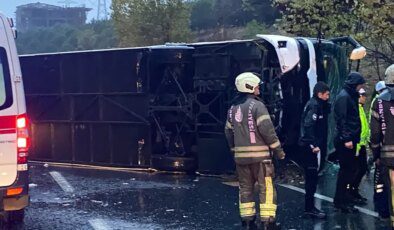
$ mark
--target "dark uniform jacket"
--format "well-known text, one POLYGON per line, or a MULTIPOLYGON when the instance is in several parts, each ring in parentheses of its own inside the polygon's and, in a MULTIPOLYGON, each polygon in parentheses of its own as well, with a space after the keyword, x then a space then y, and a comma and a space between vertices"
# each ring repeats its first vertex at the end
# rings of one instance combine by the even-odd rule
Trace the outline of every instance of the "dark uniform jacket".
POLYGON ((390 87, 387 91, 383 93, 376 99, 372 105, 372 111, 370 124, 371 134, 370 139, 372 151, 375 159, 381 158, 381 163, 388 166, 394 167, 394 88, 390 87))
POLYGON ((334 107, 334 116, 336 123, 336 134, 335 141, 338 143, 344 143, 352 141, 355 146, 360 140, 361 128, 361 124, 358 105, 359 95, 354 86, 349 85, 345 85, 345 86, 338 95, 335 102, 334 107))
POLYGON ((269 114, 264 104, 256 97, 252 95, 247 95, 245 101, 239 104, 232 105, 228 112, 225 130, 225 134, 230 147, 234 151, 235 157, 235 162, 238 164, 249 164, 272 159, 271 151, 279 158, 282 159, 284 155, 280 142, 277 136, 269 114))
POLYGON ((328 103, 316 97, 312 97, 307 103, 305 107, 302 115, 301 124, 301 130, 299 142, 299 145, 303 146, 310 145, 323 149, 324 146, 326 146, 327 136, 327 117, 328 113, 327 109, 328 103))

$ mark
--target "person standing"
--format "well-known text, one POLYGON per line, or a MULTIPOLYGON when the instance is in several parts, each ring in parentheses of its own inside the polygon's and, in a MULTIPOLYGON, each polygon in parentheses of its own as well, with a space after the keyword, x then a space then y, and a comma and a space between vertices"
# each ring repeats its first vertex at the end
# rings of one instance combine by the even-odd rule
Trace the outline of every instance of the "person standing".
POLYGON ((374 100, 381 94, 386 91, 387 91, 387 89, 386 85, 384 81, 380 81, 376 83, 375 88, 376 93, 377 93, 374 98, 371 104, 373 104, 374 100))
POLYGON ((363 177, 367 172, 368 168, 367 161, 367 151, 366 146, 369 141, 369 137, 370 131, 368 121, 363 106, 365 105, 367 97, 365 89, 361 88, 359 91, 360 98, 359 99, 359 111, 361 126, 361 130, 360 141, 357 145, 356 150, 356 167, 357 167, 355 179, 352 185, 351 195, 352 195, 355 202, 360 205, 365 205, 367 200, 366 198, 362 196, 359 192, 359 186, 363 177))
POLYGON ((282 160, 286 156, 283 151, 267 109, 257 96, 260 94, 259 86, 260 84, 260 79, 256 74, 249 72, 245 72, 236 77, 235 85, 239 94, 234 101, 228 112, 225 128, 225 135, 229 145, 233 151, 239 180, 239 206, 242 225, 244 229, 256 229, 256 211, 254 197, 254 186, 257 181, 259 188, 260 212, 260 218, 263 229, 278 229, 279 225, 276 222, 276 192, 273 181, 274 171, 272 160, 273 155, 282 160))
MULTIPOLYGON (((388 190, 391 189, 384 186, 384 176, 381 172, 381 166, 377 164, 375 157, 371 157, 368 161, 368 166, 371 167, 370 165, 375 164, 374 181, 374 194, 373 198, 375 207, 375 209, 378 213, 380 218, 384 219, 388 219, 390 216, 388 200, 388 190)), ((387 91, 388 90, 384 81, 380 81, 376 83, 375 88, 376 94, 371 103, 369 115, 369 122, 371 122, 373 104, 374 104, 379 95, 387 91)))
POLYGON ((317 188, 319 168, 321 164, 318 159, 318 154, 321 154, 322 148, 326 147, 328 129, 326 124, 323 123, 328 121, 325 117, 329 115, 325 108, 330 96, 329 87, 323 82, 317 82, 313 90, 313 96, 307 103, 302 114, 301 127, 301 133, 299 143, 300 149, 303 154, 304 169, 305 177, 305 210, 304 215, 324 219, 327 215, 322 211, 316 208, 314 202, 314 195, 317 188))
POLYGON ((372 106, 377 98, 379 97, 379 95, 388 90, 384 81, 380 81, 375 84, 375 91, 376 93, 371 102, 371 104, 369 114, 369 120, 368 120, 370 123, 372 111, 372 106))
POLYGON ((336 124, 336 134, 334 142, 334 145, 338 154, 340 168, 338 173, 336 191, 334 199, 334 206, 338 209, 345 213, 359 211, 353 207, 353 199, 351 195, 351 186, 354 182, 356 173, 356 169, 355 165, 356 161, 356 147, 360 140, 361 130, 361 125, 358 105, 359 95, 358 91, 363 87, 365 80, 361 74, 357 72, 351 72, 348 76, 343 88, 338 95, 334 104, 334 117, 336 124))
POLYGON ((393 189, 394 185, 394 64, 393 64, 387 68, 385 74, 385 82, 387 89, 386 91, 382 92, 374 102, 372 106, 372 111, 370 125, 371 130, 370 145, 372 150, 375 163, 379 168, 380 172, 383 176, 383 180, 384 188, 387 189, 389 195, 387 200, 389 207, 392 225, 391 225, 394 230, 394 193, 393 189))

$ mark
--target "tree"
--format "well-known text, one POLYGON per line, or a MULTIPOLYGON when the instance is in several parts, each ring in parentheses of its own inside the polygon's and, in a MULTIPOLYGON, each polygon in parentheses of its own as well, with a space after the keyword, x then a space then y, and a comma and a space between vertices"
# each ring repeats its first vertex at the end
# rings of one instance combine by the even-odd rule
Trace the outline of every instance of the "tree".
POLYGON ((158 44, 162 44, 166 42, 187 42, 190 37, 189 21, 190 19, 190 10, 182 0, 113 0, 112 5, 113 14, 112 15, 115 27, 119 37, 121 46, 142 46, 158 44))
POLYGON ((259 23, 263 23, 267 25, 272 25, 276 19, 280 16, 279 12, 276 8, 272 6, 272 4, 271 0, 243 0, 243 7, 245 12, 252 15, 253 16, 253 20, 255 20, 259 23))
POLYGON ((246 23, 252 20, 252 15, 250 14, 245 13, 244 9, 243 8, 243 0, 215 0, 214 8, 213 6, 215 17, 216 15, 217 26, 221 27, 230 26, 242 26, 246 25, 246 23))
POLYGON ((214 0, 199 0, 191 3, 191 29, 193 30, 206 29, 212 28, 216 26, 216 18, 213 9, 214 4, 214 0))
POLYGON ((274 4, 281 12, 282 18, 278 26, 286 32, 300 36, 328 37, 341 36, 353 36, 365 46, 368 50, 369 57, 377 62, 376 67, 379 75, 382 72, 378 70, 381 62, 384 65, 394 63, 394 18, 392 12, 394 12, 394 4, 387 3, 383 0, 346 0, 348 1, 339 0, 273 0, 274 4))
POLYGON ((274 5, 276 5, 282 14, 282 18, 279 27, 289 33, 299 36, 336 36, 347 35, 352 26, 354 25, 356 20, 353 9, 355 5, 354 1, 332 0, 300 0, 296 1, 290 0, 274 0, 274 5))
POLYGON ((243 38, 248 39, 252 39, 256 38, 256 35, 259 34, 263 34, 267 33, 267 26, 264 24, 260 23, 255 20, 252 20, 246 25, 243 38))
POLYGON ((18 50, 20 54, 35 53, 43 53, 56 52, 69 51, 82 50, 101 49, 118 47, 118 40, 114 31, 112 21, 92 21, 94 22, 78 27, 72 26, 65 24, 61 24, 48 28, 41 28, 19 33, 18 35, 17 44, 18 50))
POLYGON ((373 60, 374 66, 380 79, 384 73, 380 67, 384 68, 394 63, 394 18, 393 14, 394 10, 394 3, 385 3, 385 0, 379 1, 365 0, 360 2, 357 11, 358 18, 357 25, 354 36, 366 46, 369 52, 369 57, 373 60))

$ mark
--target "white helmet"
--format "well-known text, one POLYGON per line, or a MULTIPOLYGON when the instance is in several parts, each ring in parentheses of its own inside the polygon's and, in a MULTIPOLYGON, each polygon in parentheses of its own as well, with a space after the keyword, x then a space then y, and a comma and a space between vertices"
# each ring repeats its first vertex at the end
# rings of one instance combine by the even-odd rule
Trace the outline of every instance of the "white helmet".
POLYGON ((244 72, 236 77, 235 84, 237 91, 244 93, 254 93, 255 88, 261 83, 261 82, 260 78, 253 73, 249 72, 244 72))
POLYGON ((376 83, 375 87, 375 91, 380 92, 380 91, 385 89, 386 87, 386 85, 384 81, 380 81, 376 83))
POLYGON ((386 85, 393 85, 394 83, 394 64, 391 65, 386 69, 385 74, 385 81, 386 85))

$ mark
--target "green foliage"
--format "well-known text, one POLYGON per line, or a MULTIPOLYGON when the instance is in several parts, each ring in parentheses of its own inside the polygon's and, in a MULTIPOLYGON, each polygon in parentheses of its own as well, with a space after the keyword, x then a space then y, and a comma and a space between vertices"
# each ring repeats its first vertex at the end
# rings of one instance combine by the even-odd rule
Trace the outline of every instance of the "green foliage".
POLYGON ((214 13, 216 17, 218 27, 219 26, 242 26, 246 24, 247 22, 251 20, 252 16, 251 14, 248 14, 244 11, 243 6, 243 1, 241 0, 215 0, 214 7, 214 13))
POLYGON ((114 32, 113 26, 111 21, 95 21, 81 27, 75 27, 65 24, 59 25, 49 28, 44 28, 18 33, 17 45, 19 54, 43 53, 69 51, 82 50, 101 49, 117 47, 118 43, 117 38, 114 32))
POLYGON ((213 10, 214 2, 214 0, 199 0, 191 3, 191 30, 207 29, 215 27, 217 23, 216 24, 216 19, 215 14, 213 10))
POLYGON ((190 5, 191 7, 191 27, 193 30, 214 28, 215 27, 240 27, 245 26, 249 21, 255 20, 260 23, 272 25, 274 21, 279 15, 278 11, 271 6, 271 0, 193 0, 190 5))
POLYGON ((291 0, 274 0, 274 4, 278 7, 282 14, 282 19, 279 25, 282 30, 283 28, 286 32, 300 36, 312 36, 316 37, 320 35, 327 36, 335 36, 348 35, 349 30, 351 30, 356 20, 354 12, 355 3, 353 1, 331 0, 299 0, 295 1, 291 0))
POLYGON ((353 0, 349 1, 337 0, 273 0, 274 5, 279 9, 282 15, 282 19, 278 25, 280 29, 292 34, 300 36, 311 36, 316 37, 321 35, 323 37, 348 36, 353 36, 367 48, 369 56, 377 62, 376 66, 379 67, 380 63, 390 64, 394 63, 394 19, 393 15, 394 9, 394 4, 385 3, 385 1, 375 0, 353 0))
MULTIPOLYGON (((381 61, 385 65, 387 66, 394 63, 394 18, 393 14, 394 10, 394 3, 385 3, 381 1, 364 0, 360 2, 357 8, 358 22, 356 25, 356 29, 354 33, 356 38, 364 43, 364 45, 368 47, 371 55, 377 62, 381 61)), ((379 63, 375 63, 377 64, 379 67, 379 63)))
POLYGON ((113 14, 112 15, 116 30, 119 36, 121 46, 142 46, 159 44, 163 44, 166 42, 185 42, 189 41, 190 35, 189 23, 190 17, 190 10, 187 4, 180 0, 113 0, 112 5, 113 14))
POLYGON ((265 23, 263 24, 271 25, 274 23, 275 19, 279 18, 279 11, 275 8, 272 5, 272 4, 271 0, 242 0, 243 4, 244 11, 249 14, 253 17, 253 20, 255 20, 260 23, 265 23))
POLYGON ((267 26, 264 24, 260 23, 255 20, 252 20, 246 25, 243 38, 248 39, 254 39, 256 36, 256 34, 263 34, 267 33, 267 26))

